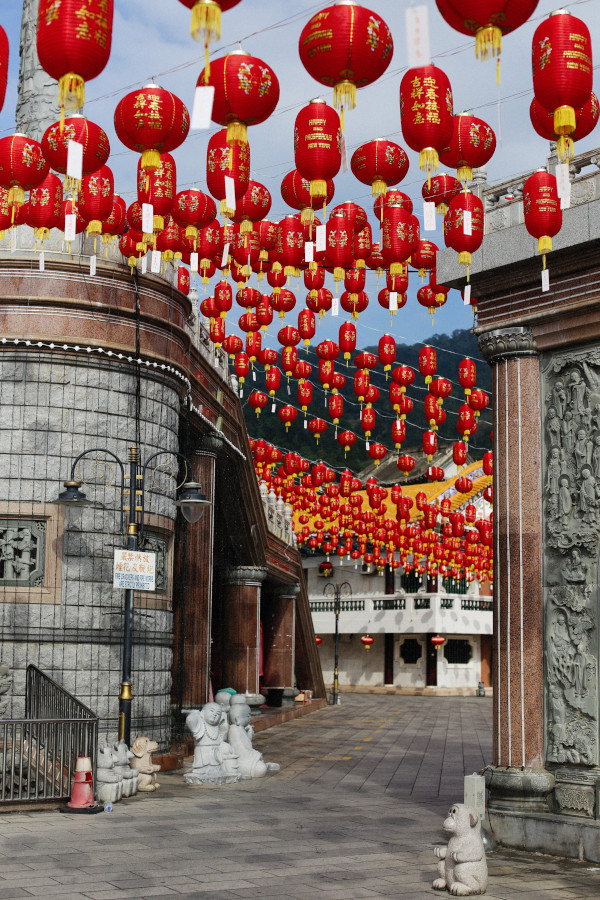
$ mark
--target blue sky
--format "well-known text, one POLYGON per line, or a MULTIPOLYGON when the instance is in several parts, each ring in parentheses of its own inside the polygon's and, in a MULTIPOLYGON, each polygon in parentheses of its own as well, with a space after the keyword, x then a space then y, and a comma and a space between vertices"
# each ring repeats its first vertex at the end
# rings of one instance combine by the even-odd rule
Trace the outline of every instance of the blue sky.
MULTIPOLYGON (((112 144, 109 163, 114 170, 116 188, 130 204, 135 197, 136 155, 125 149, 115 136, 111 118, 116 104, 124 94, 154 77, 163 86, 177 93, 191 109, 195 84, 203 65, 203 49, 189 37, 189 10, 176 0, 116 0, 112 56, 103 74, 87 85, 85 114, 105 128, 112 144)), ((496 86, 495 62, 481 63, 474 58, 474 41, 453 31, 442 19, 433 0, 428 0, 432 59, 448 73, 453 89, 455 111, 469 110, 487 121, 495 129, 499 146, 488 168, 488 180, 493 183, 544 164, 549 146, 532 131, 527 110, 532 96, 530 57, 531 39, 537 23, 556 7, 554 3, 541 0, 532 19, 503 41, 501 84, 496 86)), ((276 220, 289 212, 279 190, 282 178, 293 166, 293 126, 297 111, 316 95, 332 101, 332 91, 319 86, 304 69, 298 57, 298 36, 309 17, 327 4, 301 0, 244 0, 222 18, 222 40, 212 53, 218 56, 239 45, 272 65, 280 80, 281 98, 276 112, 265 124, 248 129, 252 158, 251 177, 263 182, 273 194, 273 205, 269 218, 276 220)), ((372 0, 366 5, 386 19, 394 39, 394 57, 382 80, 358 92, 357 109, 345 116, 348 157, 359 144, 382 135, 404 146, 410 158, 410 170, 399 187, 414 198, 416 214, 422 214, 421 187, 424 180, 415 154, 405 146, 400 128, 399 83, 407 65, 405 10, 410 4, 393 0, 372 0)), ((457 292, 451 291, 446 306, 436 314, 433 329, 427 312, 417 304, 415 294, 420 285, 416 275, 407 305, 395 316, 392 332, 398 341, 421 341, 434 332, 447 332, 472 325, 472 316, 457 292)), ((11 51, 9 82, 4 108, 0 116, 0 134, 13 132, 19 61, 18 52, 21 3, 3 0, 0 21, 9 36, 11 51)), ((185 144, 174 153, 178 169, 178 189, 194 184, 205 189, 205 152, 210 132, 192 132, 185 144)), ((377 291, 372 277, 367 286, 371 304, 360 320, 358 346, 375 343, 382 332, 390 330, 390 317, 377 305, 377 291)), ((337 177, 334 204, 353 199, 365 207, 375 227, 370 190, 356 181, 350 171, 337 177)), ((580 0, 569 5, 570 12, 584 19, 591 31, 596 51, 600 53, 600 0, 580 0)), ((319 340, 337 335, 342 319, 326 317, 317 334, 319 340)), ((598 131, 576 146, 579 152, 598 144, 598 131)), ((436 233, 423 234, 443 247, 440 218, 436 233)), ((291 323, 306 293, 301 285, 296 311, 285 320, 291 323)))

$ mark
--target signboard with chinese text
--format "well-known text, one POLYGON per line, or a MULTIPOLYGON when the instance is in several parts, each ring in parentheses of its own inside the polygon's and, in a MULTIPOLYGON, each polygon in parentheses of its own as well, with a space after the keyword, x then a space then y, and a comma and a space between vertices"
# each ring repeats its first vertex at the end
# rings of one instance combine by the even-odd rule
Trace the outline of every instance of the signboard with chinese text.
POLYGON ((114 549, 113 587, 118 588, 148 591, 155 591, 156 553, 130 550, 126 549, 114 549))

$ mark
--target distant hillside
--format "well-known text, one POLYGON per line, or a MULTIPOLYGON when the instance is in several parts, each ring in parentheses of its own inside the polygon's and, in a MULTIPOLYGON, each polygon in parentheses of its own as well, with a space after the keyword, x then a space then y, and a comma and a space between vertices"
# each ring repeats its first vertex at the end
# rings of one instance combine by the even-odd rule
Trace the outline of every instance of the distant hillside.
MULTIPOLYGON (((343 449, 336 441, 332 423, 317 445, 314 436, 304 428, 304 416, 301 410, 287 433, 277 414, 271 414, 271 402, 257 419, 255 411, 247 404, 251 390, 265 391, 265 375, 262 366, 255 366, 256 382, 250 376, 245 383, 242 401, 248 431, 251 437, 260 437, 281 448, 292 449, 310 460, 322 459, 335 468, 348 467, 356 473, 370 462, 365 447, 363 431, 360 427, 360 406, 353 391, 353 380, 356 369, 351 360, 347 368, 343 359, 337 360, 336 369, 347 377, 346 387, 340 392, 344 399, 344 415, 339 425, 340 430, 349 429, 357 435, 358 440, 345 459, 343 449)), ((443 402, 448 417, 438 433, 440 442, 454 442, 460 437, 456 429, 458 407, 464 402, 464 393, 458 382, 458 363, 466 356, 473 358, 477 366, 477 386, 491 393, 491 369, 481 358, 476 338, 469 330, 455 330, 452 335, 434 334, 425 342, 435 348, 437 353, 437 374, 453 382, 453 394, 443 402)), ((414 408, 407 420, 407 437, 402 449, 409 453, 412 448, 421 447, 423 430, 426 426, 423 403, 427 390, 423 379, 418 370, 418 355, 423 343, 397 345, 396 365, 405 364, 415 369, 417 378, 406 394, 414 401, 414 408)), ((381 366, 371 373, 371 381, 380 391, 380 400, 374 407, 378 420, 371 441, 379 441, 392 451, 391 427, 395 414, 389 401, 390 380, 386 380, 381 366)), ((307 413, 307 419, 320 417, 330 422, 324 391, 318 379, 318 358, 312 345, 306 354, 303 347, 298 356, 312 364, 313 399, 307 413)), ((491 411, 489 407, 481 416, 477 434, 469 441, 473 451, 485 452, 490 447, 491 411)), ((288 393, 287 380, 282 376, 282 384, 276 396, 277 410, 287 402, 299 408, 296 381, 290 378, 288 393)), ((377 345, 363 348, 377 355, 377 345)))

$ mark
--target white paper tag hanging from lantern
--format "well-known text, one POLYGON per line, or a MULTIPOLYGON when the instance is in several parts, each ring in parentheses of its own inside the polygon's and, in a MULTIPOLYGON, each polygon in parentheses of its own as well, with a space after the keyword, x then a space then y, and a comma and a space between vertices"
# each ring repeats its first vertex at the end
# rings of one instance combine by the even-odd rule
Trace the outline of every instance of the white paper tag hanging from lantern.
POLYGON ((215 87, 210 85, 196 87, 195 91, 190 122, 190 128, 193 130, 205 130, 210 128, 214 101, 215 87))
POLYGON ((224 180, 225 182, 225 195, 226 205, 229 210, 235 211, 236 207, 235 184, 234 179, 229 176, 225 176, 224 180))
POLYGON ((150 269, 151 273, 157 274, 160 273, 161 263, 161 255, 160 251, 154 250, 151 253, 151 267, 150 269))
POLYGON ((550 288, 549 275, 549 269, 542 269, 542 292, 548 292, 550 288))
POLYGON ((408 68, 425 66, 431 63, 428 17, 428 9, 426 5, 410 6, 406 11, 406 33, 408 57, 408 68))
POLYGON ((287 386, 287 393, 290 397, 291 393, 291 389, 289 383, 287 386))
POLYGON ((255 383, 256 381, 256 371, 254 370, 252 370, 252 379, 255 383))
POLYGON ((555 177, 556 175, 557 191, 558 197, 562 199, 563 197, 570 196, 571 188, 569 166, 567 163, 561 163, 556 166, 555 177))
POLYGON ((303 426, 305 430, 306 430, 308 426, 306 417, 304 420, 303 426))
POLYGON ((67 147, 67 157, 66 176, 76 181, 81 181, 82 177, 83 157, 83 152, 84 148, 82 144, 74 140, 70 140, 67 147))
POLYGON ((39 271, 41 272, 45 271, 45 255, 43 250, 39 255, 39 271))
POLYGON ((368 441, 366 441, 365 446, 366 451, 368 452, 370 448, 370 445, 368 441))
POLYGON ((396 312, 398 309, 398 297, 397 292, 391 291, 389 294, 389 312, 396 312))
POLYGON ((560 210, 569 209, 571 205, 571 199, 570 194, 567 196, 561 197, 560 200, 560 210))
POLYGON ((314 242, 310 241, 305 243, 304 248, 305 246, 305 263, 309 263, 314 261, 314 242))
POLYGON ((142 274, 146 274, 147 270, 147 256, 143 256, 141 260, 141 272, 142 274))
POLYGON ((271 412, 273 415, 276 411, 276 405, 274 401, 271 406, 271 412))
POLYGON ((95 254, 90 257, 90 276, 93 277, 96 275, 96 268, 97 258, 95 254))
POLYGON ((341 147, 341 168, 344 173, 348 171, 348 166, 346 144, 345 138, 346 137, 342 136, 341 147))
POLYGON ((221 267, 226 267, 228 263, 229 257, 230 242, 226 242, 223 248, 223 252, 221 262, 221 267))
POLYGON ((424 231, 436 231, 436 210, 435 203, 431 201, 424 201, 423 206, 423 211, 424 231))
POLYGON ((463 305, 471 305, 471 284, 467 284, 464 289, 463 294, 463 305))
POLYGON ((332 316, 339 316, 339 298, 337 297, 333 297, 331 310, 332 316))
POLYGON ((10 249, 11 253, 16 252, 17 244, 17 226, 13 226, 10 230, 10 249))
POLYGON ((463 215, 463 234, 466 236, 472 236, 472 213, 468 210, 464 210, 463 215))
POLYGON ((199 259, 199 254, 196 252, 192 252, 190 255, 190 271, 193 273, 198 273, 199 259))
POLYGON ((65 223, 64 238, 65 242, 69 243, 75 240, 76 234, 76 215, 72 213, 65 216, 65 223))
POLYGON ((144 203, 142 205, 142 230, 144 234, 152 234, 154 226, 154 209, 152 204, 144 203))
POLYGON ((316 252, 324 252, 326 249, 326 225, 318 225, 315 229, 316 252))

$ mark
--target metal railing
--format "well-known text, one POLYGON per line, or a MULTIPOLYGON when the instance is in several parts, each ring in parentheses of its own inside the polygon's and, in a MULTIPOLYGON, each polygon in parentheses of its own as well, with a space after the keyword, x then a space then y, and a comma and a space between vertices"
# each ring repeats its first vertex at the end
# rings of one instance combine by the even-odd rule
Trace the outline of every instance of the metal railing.
POLYGON ((90 757, 92 764, 92 772, 95 780, 98 733, 98 717, 59 685, 33 665, 28 665, 26 677, 25 718, 0 720, 0 806, 8 804, 23 804, 54 800, 69 799, 78 756, 90 757))
POLYGON ((406 608, 406 597, 387 597, 385 598, 373 600, 373 609, 377 611, 386 610, 384 611, 405 610, 406 608))

